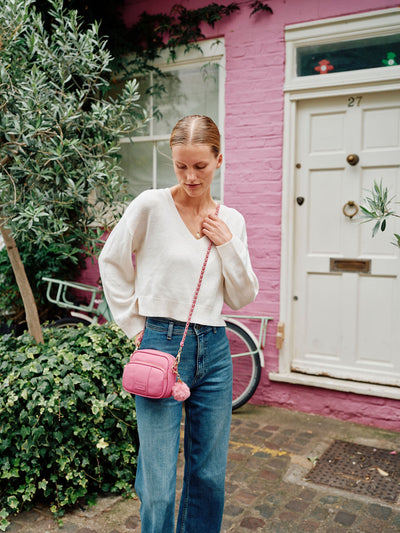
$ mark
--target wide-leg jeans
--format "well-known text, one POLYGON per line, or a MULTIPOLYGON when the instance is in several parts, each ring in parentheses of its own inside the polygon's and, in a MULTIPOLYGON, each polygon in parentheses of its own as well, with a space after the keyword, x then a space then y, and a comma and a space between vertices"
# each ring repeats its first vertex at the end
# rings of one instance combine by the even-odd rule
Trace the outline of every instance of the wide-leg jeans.
MULTIPOLYGON (((220 533, 225 493, 225 480, 232 407, 232 364, 228 342, 224 327, 214 327, 191 324, 188 331, 178 370, 182 380, 191 388, 191 395, 185 402, 185 425, 184 448, 185 464, 183 486, 177 524, 177 533, 220 533)), ((141 533, 173 533, 175 529, 175 506, 176 474, 183 404, 171 398, 156 400, 136 396, 136 410, 140 444, 135 489, 141 501, 141 533)), ((177 355, 185 324, 167 319, 148 318, 141 347, 157 349, 177 355)))

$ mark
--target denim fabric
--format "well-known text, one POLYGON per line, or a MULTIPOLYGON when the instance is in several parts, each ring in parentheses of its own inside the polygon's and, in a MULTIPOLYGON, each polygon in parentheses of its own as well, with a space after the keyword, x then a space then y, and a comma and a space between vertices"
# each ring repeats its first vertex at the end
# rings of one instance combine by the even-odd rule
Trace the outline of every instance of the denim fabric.
MULTIPOLYGON (((232 365, 229 346, 224 327, 213 327, 190 324, 179 366, 179 373, 182 379, 191 389, 191 396, 185 401, 185 428, 184 447, 185 465, 183 486, 176 531, 180 533, 220 533, 224 505, 225 479, 232 406, 232 365)), ((141 501, 141 533, 173 533, 175 529, 175 509, 176 467, 179 449, 180 428, 183 404, 171 398, 154 400, 136 396, 136 410, 140 444, 135 489, 141 501)), ((151 318, 147 320, 141 348, 154 348, 177 355, 185 324, 167 319, 151 318)))

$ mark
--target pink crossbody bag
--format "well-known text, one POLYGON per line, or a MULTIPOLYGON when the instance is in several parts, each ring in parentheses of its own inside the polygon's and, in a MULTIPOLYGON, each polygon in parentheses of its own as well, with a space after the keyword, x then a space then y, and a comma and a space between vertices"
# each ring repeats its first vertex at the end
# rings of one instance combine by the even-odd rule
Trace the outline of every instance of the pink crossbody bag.
MULTIPOLYGON (((181 379, 178 372, 178 367, 185 340, 197 299, 213 242, 210 241, 203 264, 187 321, 178 352, 176 357, 168 353, 153 349, 136 349, 131 356, 129 363, 125 364, 122 380, 122 385, 125 391, 137 395, 155 399, 166 398, 172 396, 179 401, 183 401, 190 396, 190 389, 181 379)), ((216 210, 216 215, 218 215, 219 209, 219 204, 216 210)))

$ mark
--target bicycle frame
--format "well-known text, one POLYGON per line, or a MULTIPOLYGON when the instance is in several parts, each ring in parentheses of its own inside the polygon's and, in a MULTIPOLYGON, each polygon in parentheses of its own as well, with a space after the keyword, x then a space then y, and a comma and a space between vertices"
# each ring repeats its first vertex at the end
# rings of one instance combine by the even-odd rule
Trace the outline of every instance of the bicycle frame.
POLYGON ((75 282, 66 281, 44 277, 42 279, 48 283, 46 294, 47 299, 60 307, 68 309, 75 309, 79 311, 84 311, 90 313, 96 314, 96 298, 101 291, 98 287, 96 287, 75 282), (68 299, 66 292, 68 288, 84 291, 91 293, 91 297, 89 302, 87 305, 83 304, 78 305, 68 299))
POLYGON ((262 367, 266 366, 265 365, 264 353, 263 350, 265 346, 267 328, 268 322, 273 319, 270 317, 251 315, 228 315, 224 314, 222 318, 229 318, 230 321, 235 324, 242 329, 251 337, 255 344, 257 348, 260 355, 260 362, 262 367), (245 324, 237 319, 256 320, 260 320, 260 328, 258 338, 256 336, 245 324))

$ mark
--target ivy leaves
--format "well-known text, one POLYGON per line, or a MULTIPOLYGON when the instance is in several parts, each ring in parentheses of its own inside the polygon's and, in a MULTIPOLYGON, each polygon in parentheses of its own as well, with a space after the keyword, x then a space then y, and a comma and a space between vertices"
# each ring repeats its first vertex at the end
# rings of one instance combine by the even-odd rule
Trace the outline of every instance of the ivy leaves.
POLYGON ((121 389, 122 368, 134 347, 114 323, 107 326, 93 326, 76 329, 44 329, 45 342, 40 346, 27 334, 20 337, 4 336, 0 339, 0 378, 3 384, 0 393, 0 529, 4 532, 8 523, 7 516, 32 506, 37 498, 48 501, 56 518, 61 517, 65 509, 81 498, 87 498, 98 492, 130 492, 133 486, 138 444, 133 399, 121 389))

